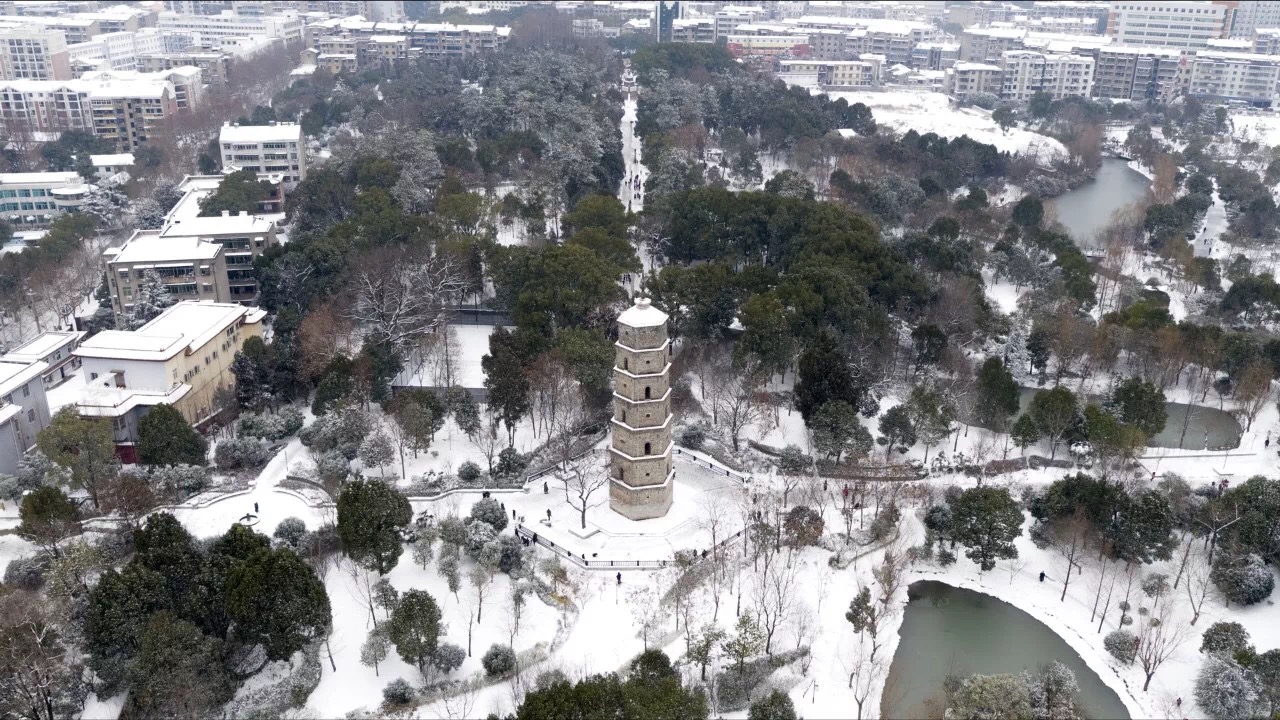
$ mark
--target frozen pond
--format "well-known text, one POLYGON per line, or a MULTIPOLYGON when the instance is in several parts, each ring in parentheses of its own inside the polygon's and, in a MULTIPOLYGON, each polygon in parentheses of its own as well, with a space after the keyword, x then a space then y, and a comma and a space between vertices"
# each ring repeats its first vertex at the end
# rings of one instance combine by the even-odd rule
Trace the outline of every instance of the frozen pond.
POLYGON ((1086 718, 1130 718, 1122 699, 1099 678, 1064 640, 1030 615, 994 597, 933 581, 919 581, 908 587, 908 601, 900 631, 901 640, 891 664, 880 715, 887 718, 913 718, 942 717, 941 697, 944 680, 950 673, 962 677, 974 674, 1016 673, 1024 670, 1035 673, 1056 659, 1074 672, 1079 686, 1078 702, 1086 718))
POLYGON ((1081 247, 1091 247, 1096 234, 1110 223, 1113 213, 1141 199, 1148 191, 1150 184, 1146 177, 1128 167, 1126 160, 1115 158, 1104 158, 1095 178, 1075 189, 1060 196, 1045 200, 1046 209, 1052 209, 1058 220, 1081 247))

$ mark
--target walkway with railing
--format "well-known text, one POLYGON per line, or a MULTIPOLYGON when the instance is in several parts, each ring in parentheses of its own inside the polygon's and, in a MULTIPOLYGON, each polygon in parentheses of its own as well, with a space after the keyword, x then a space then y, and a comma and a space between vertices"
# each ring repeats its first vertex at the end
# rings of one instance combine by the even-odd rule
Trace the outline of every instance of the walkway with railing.
MULTIPOLYGON (((590 558, 584 553, 576 553, 558 544, 525 525, 517 523, 514 529, 516 536, 524 540, 549 549, 557 555, 587 570, 654 570, 668 567, 674 562, 674 558, 649 560, 617 559, 601 559, 593 552, 590 558)), ((718 543, 717 548, 724 549, 737 542, 745 531, 739 530, 718 543)), ((707 556, 714 548, 701 551, 699 560, 707 556)))

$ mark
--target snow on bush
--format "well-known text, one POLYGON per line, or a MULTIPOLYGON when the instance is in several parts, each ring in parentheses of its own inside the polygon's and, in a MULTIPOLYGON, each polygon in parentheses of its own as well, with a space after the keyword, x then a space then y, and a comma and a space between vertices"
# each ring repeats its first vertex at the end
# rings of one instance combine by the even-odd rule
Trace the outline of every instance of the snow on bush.
POLYGON ((277 413, 246 413, 241 415, 237 423, 238 435, 246 437, 257 438, 270 441, 279 440, 297 433, 303 426, 304 420, 302 413, 296 408, 288 407, 277 413))
POLYGON ((297 548, 301 540, 306 533, 306 527, 304 522, 300 519, 296 517, 287 517, 278 524, 273 533, 273 537, 285 545, 292 548, 297 548))
POLYGON ((262 441, 251 438, 231 438, 219 442, 215 449, 215 464, 221 470, 252 469, 265 465, 270 455, 267 444, 262 441))
POLYGON ((497 533, 501 533, 507 526, 508 520, 506 511, 500 502, 492 498, 483 498, 473 505, 470 512, 469 521, 481 521, 491 526, 497 533))
POLYGON ((1236 622, 1216 622, 1206 629, 1202 637, 1200 652, 1210 654, 1218 654, 1230 657, 1237 651, 1249 648, 1249 634, 1241 624, 1236 622))
POLYGON ((482 664, 488 677, 495 677, 504 675, 514 670, 516 657, 511 647, 499 644, 493 644, 482 658, 482 664))
POLYGON ((1212 579, 1229 601, 1244 605, 1250 605, 1260 602, 1270 596, 1274 588, 1274 577, 1261 557, 1252 553, 1240 556, 1230 556, 1224 553, 1214 563, 1212 571, 1212 579))
POLYGON ((442 673, 449 673, 459 668, 465 660, 467 652, 459 646, 449 643, 441 643, 432 657, 431 662, 432 666, 442 673))
POLYGON ((383 699, 386 706, 392 707, 406 705, 412 701, 414 696, 414 690, 405 679, 400 678, 393 681, 383 688, 383 699))
POLYGON ((212 480, 212 474, 210 469, 206 467, 190 465, 155 466, 151 471, 151 480, 154 486, 171 496, 178 498, 185 498, 199 493, 208 488, 212 480))
POLYGON ((1250 670, 1216 656, 1209 656, 1202 666, 1196 681, 1195 690, 1196 701, 1209 717, 1221 720, 1255 717, 1259 713, 1258 700, 1261 688, 1258 678, 1250 670))
POLYGON ((467 485, 474 484, 480 479, 482 471, 480 467, 477 463, 470 461, 464 461, 458 468, 457 474, 460 482, 467 485))
POLYGON ((1137 644, 1135 635, 1126 630, 1118 629, 1108 633, 1104 640, 1104 646, 1108 653, 1125 664, 1132 664, 1136 654, 1137 644))

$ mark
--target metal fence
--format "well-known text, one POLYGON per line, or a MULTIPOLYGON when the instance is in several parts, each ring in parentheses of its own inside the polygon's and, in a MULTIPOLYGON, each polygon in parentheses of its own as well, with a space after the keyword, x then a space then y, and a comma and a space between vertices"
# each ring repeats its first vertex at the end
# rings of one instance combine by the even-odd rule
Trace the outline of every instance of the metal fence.
POLYGON ((753 477, 731 469, 718 463, 708 460, 678 446, 673 447, 674 455, 684 457, 693 463, 727 477, 733 478, 745 484, 751 484, 753 477))

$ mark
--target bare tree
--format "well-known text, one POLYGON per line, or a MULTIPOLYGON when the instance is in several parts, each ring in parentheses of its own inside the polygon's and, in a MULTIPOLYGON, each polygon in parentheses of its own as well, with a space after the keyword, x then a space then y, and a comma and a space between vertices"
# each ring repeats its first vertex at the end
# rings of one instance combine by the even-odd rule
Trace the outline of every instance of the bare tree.
POLYGON ((608 474, 594 467, 593 456, 589 455, 568 463, 564 473, 566 502, 579 511, 581 528, 586 530, 586 513, 590 505, 590 498, 597 491, 606 486, 609 482, 608 474))
POLYGON ((469 680, 465 680, 444 693, 439 702, 444 712, 444 717, 450 720, 463 720, 474 717, 473 713, 477 700, 477 685, 469 680))
POLYGON ((772 563, 753 576, 753 598, 757 618, 765 634, 765 653, 772 655, 772 641, 777 630, 790 619, 794 611, 798 593, 797 589, 798 574, 796 565, 772 563))
POLYGON ((639 586, 628 591, 628 599, 636 622, 639 627, 645 652, 649 649, 648 642, 651 633, 656 631, 661 621, 662 613, 660 599, 654 588, 650 585, 639 586))
POLYGON ((905 580, 904 568, 906 559, 905 554, 899 554, 895 541, 886 548, 881 564, 876 566, 872 570, 873 576, 881 586, 881 603, 887 606, 895 596, 905 580))
POLYGON ((1206 563, 1212 565, 1217 540, 1222 531, 1239 521, 1241 517, 1238 505, 1227 508, 1222 502, 1210 502, 1194 520, 1208 531, 1204 541, 1208 552, 1206 563))
POLYGON ((730 519, 730 508, 725 498, 713 492, 704 494, 699 500, 699 511, 698 522, 700 527, 711 535, 711 552, 716 563, 713 567, 713 573, 718 571, 721 554, 720 542, 730 519))
POLYGON ((1067 521, 1055 527, 1053 543, 1055 549, 1065 562, 1065 569, 1062 592, 1059 601, 1064 601, 1071 577, 1073 569, 1078 569, 1083 572, 1080 561, 1084 554, 1087 537, 1091 529, 1091 524, 1081 509, 1077 508, 1075 514, 1067 521))
MULTIPOLYGON (((1098 566, 1098 576, 1093 586, 1095 594, 1095 598, 1092 608, 1090 622, 1098 615, 1105 619, 1118 574, 1118 570, 1113 563, 1100 554, 1094 559, 1098 566), (1104 588, 1106 592, 1105 602, 1102 598, 1104 588), (1100 613, 1098 606, 1101 601, 1102 607, 1100 613)), ((1100 620, 1098 632, 1101 632, 1102 623, 1100 620)))
POLYGON ((852 690, 857 708, 857 720, 862 720, 864 709, 864 705, 871 693, 885 673, 886 667, 884 657, 875 658, 874 653, 868 657, 865 639, 860 638, 857 645, 857 651, 852 661, 852 668, 849 673, 849 688, 852 690))
POLYGON ((741 434, 750 425, 762 419, 765 406, 758 401, 757 391, 766 378, 755 367, 732 368, 717 375, 712 388, 712 403, 714 410, 713 416, 718 424, 722 420, 728 431, 731 443, 735 452, 739 451, 741 434))
POLYGON ((1142 690, 1146 692, 1154 675, 1160 666, 1177 651, 1190 635, 1189 625, 1168 611, 1170 605, 1166 604, 1151 616, 1144 619, 1138 641, 1137 658, 1145 673, 1145 680, 1142 690))
POLYGON ((581 400, 576 380, 557 352, 542 353, 532 362, 526 372, 532 387, 530 416, 533 421, 535 432, 551 432, 551 426, 561 407, 581 400))
POLYGON ((463 275, 447 256, 431 256, 396 248, 388 248, 372 254, 361 263, 353 278, 353 301, 349 314, 353 321, 367 328, 370 333, 400 350, 408 350, 413 342, 447 324, 453 302, 466 290, 463 275))
POLYGON ((1193 617, 1190 624, 1194 626, 1198 620, 1205 602, 1212 586, 1210 567, 1206 560, 1206 553, 1201 549, 1196 549, 1193 553, 1187 568, 1187 576, 1186 593, 1193 613, 1193 617))

